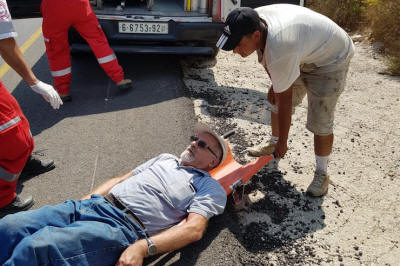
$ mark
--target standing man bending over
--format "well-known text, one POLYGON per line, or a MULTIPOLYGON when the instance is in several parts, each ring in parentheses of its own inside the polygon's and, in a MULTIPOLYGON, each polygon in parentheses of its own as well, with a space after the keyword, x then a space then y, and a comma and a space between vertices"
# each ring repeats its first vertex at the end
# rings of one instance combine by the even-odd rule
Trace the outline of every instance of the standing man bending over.
POLYGON ((354 47, 351 39, 345 31, 328 18, 304 7, 286 4, 276 4, 258 8, 254 10, 250 8, 237 8, 228 15, 224 31, 216 46, 222 49, 235 52, 245 58, 257 50, 258 60, 264 67, 272 82, 268 92, 268 100, 273 106, 271 114, 271 120, 272 134, 269 145, 256 149, 249 149, 250 155, 257 156, 265 155, 274 152, 277 158, 273 163, 276 167, 280 159, 287 153, 287 142, 291 122, 292 108, 301 103, 307 92, 308 103, 307 129, 314 133, 314 144, 316 159, 316 168, 313 180, 306 191, 314 196, 322 196, 328 191, 329 177, 327 173, 328 160, 332 150, 334 136, 333 132, 334 112, 337 101, 344 88, 350 60, 354 53, 354 47))
POLYGON ((0 221, 0 238, 2 242, 0 249, 0 264, 7 265, 107 265, 141 265, 144 257, 178 249, 202 238, 209 218, 222 213, 226 203, 226 193, 220 184, 207 173, 221 163, 226 156, 227 150, 223 139, 204 126, 198 125, 195 130, 197 135, 191 138, 191 143, 181 155, 180 159, 170 154, 162 154, 150 160, 124 175, 109 180, 79 201, 71 200, 57 206, 47 206, 40 209, 7 216, 0 221), (175 226, 186 217, 188 222, 175 226))

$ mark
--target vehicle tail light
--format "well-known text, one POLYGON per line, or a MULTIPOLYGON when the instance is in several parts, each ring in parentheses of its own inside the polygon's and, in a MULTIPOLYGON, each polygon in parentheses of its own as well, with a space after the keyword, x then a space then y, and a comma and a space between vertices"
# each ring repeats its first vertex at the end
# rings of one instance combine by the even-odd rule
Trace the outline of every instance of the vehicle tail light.
POLYGON ((223 0, 210 0, 211 4, 211 13, 213 20, 213 21, 217 22, 221 22, 221 1, 223 0))
POLYGON ((184 3, 184 10, 187 11, 195 11, 201 13, 208 13, 207 6, 208 8, 208 0, 185 0, 184 3))

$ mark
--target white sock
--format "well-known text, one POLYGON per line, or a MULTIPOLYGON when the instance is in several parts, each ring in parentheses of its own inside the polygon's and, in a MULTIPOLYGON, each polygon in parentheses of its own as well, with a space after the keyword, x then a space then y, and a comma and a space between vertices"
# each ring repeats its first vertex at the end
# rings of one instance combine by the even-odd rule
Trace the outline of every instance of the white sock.
POLYGON ((269 142, 273 144, 277 144, 279 137, 271 135, 270 141, 269 142))
POLYGON ((324 173, 327 173, 328 162, 329 160, 329 156, 320 156, 316 155, 316 170, 320 171, 324 173))

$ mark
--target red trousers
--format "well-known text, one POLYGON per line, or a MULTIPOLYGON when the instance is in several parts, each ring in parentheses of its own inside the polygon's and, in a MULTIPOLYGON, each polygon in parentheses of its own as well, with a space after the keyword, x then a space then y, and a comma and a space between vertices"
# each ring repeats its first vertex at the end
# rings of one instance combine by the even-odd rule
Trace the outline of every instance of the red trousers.
POLYGON ((124 77, 124 73, 113 51, 110 47, 106 38, 99 24, 96 16, 92 9, 88 0, 43 0, 41 4, 41 10, 43 18, 42 30, 45 43, 47 56, 54 81, 54 86, 60 94, 64 95, 69 94, 71 79, 71 71, 70 48, 68 41, 68 31, 71 26, 75 28, 79 33, 88 43, 95 55, 100 65, 110 78, 116 83, 121 81, 124 77))
POLYGON ((28 158, 32 152, 34 147, 34 142, 30 130, 29 123, 23 114, 16 100, 7 90, 0 81, 0 208, 5 206, 12 202, 16 195, 15 191, 19 175, 25 165, 28 158))

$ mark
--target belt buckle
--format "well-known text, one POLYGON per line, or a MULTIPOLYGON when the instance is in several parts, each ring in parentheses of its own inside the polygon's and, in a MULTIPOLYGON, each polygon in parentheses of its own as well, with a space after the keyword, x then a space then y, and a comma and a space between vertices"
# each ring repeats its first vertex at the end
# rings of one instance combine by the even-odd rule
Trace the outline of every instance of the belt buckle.
POLYGON ((140 221, 135 217, 129 208, 125 207, 122 211, 122 212, 133 220, 134 220, 134 221, 138 226, 144 230, 145 230, 145 229, 142 225, 140 221))
POLYGON ((126 213, 130 211, 126 206, 125 206, 121 206, 124 208, 120 210, 123 211, 121 212, 126 213))

